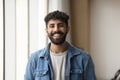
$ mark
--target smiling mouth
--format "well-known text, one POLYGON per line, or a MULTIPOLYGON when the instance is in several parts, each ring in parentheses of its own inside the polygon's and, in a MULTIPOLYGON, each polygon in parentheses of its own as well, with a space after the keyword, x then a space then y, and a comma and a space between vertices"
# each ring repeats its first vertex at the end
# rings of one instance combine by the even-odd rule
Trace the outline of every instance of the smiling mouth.
POLYGON ((60 39, 61 38, 61 34, 54 34, 53 37, 55 39, 60 39))

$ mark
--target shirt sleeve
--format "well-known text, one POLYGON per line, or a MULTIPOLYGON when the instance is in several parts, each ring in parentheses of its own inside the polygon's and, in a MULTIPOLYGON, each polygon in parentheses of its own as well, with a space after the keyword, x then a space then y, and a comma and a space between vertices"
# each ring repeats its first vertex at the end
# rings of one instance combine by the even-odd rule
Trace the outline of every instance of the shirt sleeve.
POLYGON ((33 57, 32 55, 28 61, 25 72, 24 79, 25 80, 34 80, 34 73, 35 63, 33 57))
POLYGON ((94 66, 91 56, 88 54, 87 58, 85 59, 84 70, 84 79, 87 80, 96 80, 95 69, 94 71, 94 66))

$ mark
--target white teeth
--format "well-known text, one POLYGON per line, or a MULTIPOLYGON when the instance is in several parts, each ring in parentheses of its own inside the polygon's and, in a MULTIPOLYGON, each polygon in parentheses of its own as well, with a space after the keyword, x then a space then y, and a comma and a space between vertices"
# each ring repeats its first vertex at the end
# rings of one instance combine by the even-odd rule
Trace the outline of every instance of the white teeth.
POLYGON ((54 34, 53 38, 54 36, 54 39, 59 39, 61 35, 59 34, 54 34))
POLYGON ((54 34, 54 36, 59 37, 61 35, 59 34, 54 34))

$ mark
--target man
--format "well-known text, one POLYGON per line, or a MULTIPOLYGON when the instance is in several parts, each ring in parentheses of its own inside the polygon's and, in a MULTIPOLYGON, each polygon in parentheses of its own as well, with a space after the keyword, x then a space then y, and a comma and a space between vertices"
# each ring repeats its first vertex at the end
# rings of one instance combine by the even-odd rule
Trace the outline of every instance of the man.
POLYGON ((90 55, 80 49, 76 48, 70 44, 66 41, 66 37, 69 31, 69 27, 68 23, 69 17, 66 13, 59 11, 55 11, 50 13, 45 17, 46 28, 46 32, 48 36, 51 41, 46 47, 46 48, 40 50, 32 54, 30 59, 29 60, 26 68, 25 79, 26 80, 96 80, 94 69, 94 66, 91 58, 90 55))

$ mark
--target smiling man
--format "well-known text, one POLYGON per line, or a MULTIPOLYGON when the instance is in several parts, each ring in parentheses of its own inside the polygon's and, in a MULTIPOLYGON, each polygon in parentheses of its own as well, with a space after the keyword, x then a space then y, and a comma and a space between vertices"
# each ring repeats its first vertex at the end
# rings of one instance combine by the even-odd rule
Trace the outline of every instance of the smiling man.
POLYGON ((77 48, 70 44, 66 41, 66 37, 69 31, 69 27, 68 23, 69 17, 66 13, 59 11, 54 11, 46 15, 45 19, 46 27, 46 33, 51 41, 45 48, 38 51, 32 54, 28 62, 26 69, 25 75, 25 79, 23 80, 96 80, 94 69, 93 61, 92 60, 90 55, 80 49, 77 48))

